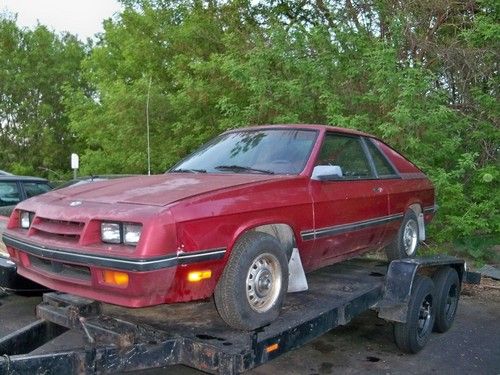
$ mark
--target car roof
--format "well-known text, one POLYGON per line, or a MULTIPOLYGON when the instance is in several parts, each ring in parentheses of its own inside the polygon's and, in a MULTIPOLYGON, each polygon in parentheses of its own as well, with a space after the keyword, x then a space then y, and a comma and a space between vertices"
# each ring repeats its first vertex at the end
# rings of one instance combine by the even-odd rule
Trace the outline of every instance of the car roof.
POLYGON ((232 132, 253 130, 274 129, 295 129, 308 130, 327 131, 347 134, 363 136, 369 137, 376 138, 375 136, 353 129, 332 126, 328 125, 314 124, 277 124, 273 125, 259 125, 232 129, 227 132, 232 132))
POLYGON ((48 182, 48 180, 43 178, 38 177, 26 176, 19 176, 15 175, 9 176, 0 175, 0 182, 5 181, 21 181, 40 182, 48 182))

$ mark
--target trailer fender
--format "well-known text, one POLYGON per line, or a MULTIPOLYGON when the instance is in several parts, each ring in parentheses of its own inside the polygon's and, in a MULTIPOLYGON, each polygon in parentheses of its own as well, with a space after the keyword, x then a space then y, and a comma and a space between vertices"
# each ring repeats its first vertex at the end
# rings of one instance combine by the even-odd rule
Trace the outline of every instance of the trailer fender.
POLYGON ((387 271, 383 293, 383 297, 373 308, 378 311, 378 316, 383 319, 390 321, 402 323, 406 323, 408 307, 415 277, 419 272, 430 276, 443 267, 452 267, 457 270, 459 277, 461 283, 465 273, 464 261, 455 257, 447 256, 434 256, 427 257, 395 260, 390 263, 387 271))

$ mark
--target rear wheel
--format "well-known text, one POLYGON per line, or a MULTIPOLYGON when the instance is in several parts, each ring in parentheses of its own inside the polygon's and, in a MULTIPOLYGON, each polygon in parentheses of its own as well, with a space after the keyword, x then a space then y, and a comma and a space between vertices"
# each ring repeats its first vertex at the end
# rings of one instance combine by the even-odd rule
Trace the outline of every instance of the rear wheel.
POLYGON ((451 327, 454 321, 456 315, 460 292, 460 283, 457 271, 449 266, 438 271, 433 278, 435 286, 436 310, 436 319, 434 325, 434 331, 441 333, 448 331, 451 327))
POLYGON ((220 316, 231 327, 244 330, 252 330, 263 326, 275 320, 279 315, 288 286, 288 264, 286 255, 279 241, 272 236, 261 232, 249 232, 242 237, 233 248, 231 255, 222 276, 218 283, 214 293, 216 306, 220 316))
POLYGON ((409 258, 415 257, 417 251, 419 239, 419 226, 417 216, 413 210, 408 210, 404 216, 403 221, 393 242, 386 247, 386 255, 390 261, 398 259, 409 258))
POLYGON ((394 323, 394 335, 397 346, 403 351, 409 353, 416 353, 424 347, 428 340, 433 329, 435 317, 434 294, 434 285, 431 279, 427 277, 417 275, 414 280, 411 297, 408 305, 408 309, 406 323, 394 323))

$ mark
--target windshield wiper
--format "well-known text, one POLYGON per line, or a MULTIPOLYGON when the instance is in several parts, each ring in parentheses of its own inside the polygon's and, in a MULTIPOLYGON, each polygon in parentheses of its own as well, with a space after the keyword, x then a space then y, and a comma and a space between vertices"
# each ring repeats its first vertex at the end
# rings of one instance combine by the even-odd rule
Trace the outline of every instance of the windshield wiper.
POLYGON ((235 172, 254 172, 264 174, 274 174, 274 172, 269 170, 258 169, 254 168, 236 165, 219 165, 221 166, 216 166, 215 169, 225 171, 223 170, 227 170, 235 172))
POLYGON ((205 173, 208 171, 201 169, 184 169, 181 168, 177 169, 169 171, 171 173, 205 173))

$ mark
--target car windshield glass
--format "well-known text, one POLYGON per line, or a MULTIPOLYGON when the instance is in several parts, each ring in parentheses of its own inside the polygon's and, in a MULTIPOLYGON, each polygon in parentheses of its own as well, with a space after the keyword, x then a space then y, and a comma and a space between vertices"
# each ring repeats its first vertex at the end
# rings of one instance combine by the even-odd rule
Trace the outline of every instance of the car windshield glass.
POLYGON ((264 129, 261 130, 237 131, 221 135, 205 145, 172 168, 169 172, 216 173, 243 173, 266 174, 299 174, 305 166, 317 136, 317 132, 313 130, 293 129, 264 129))

